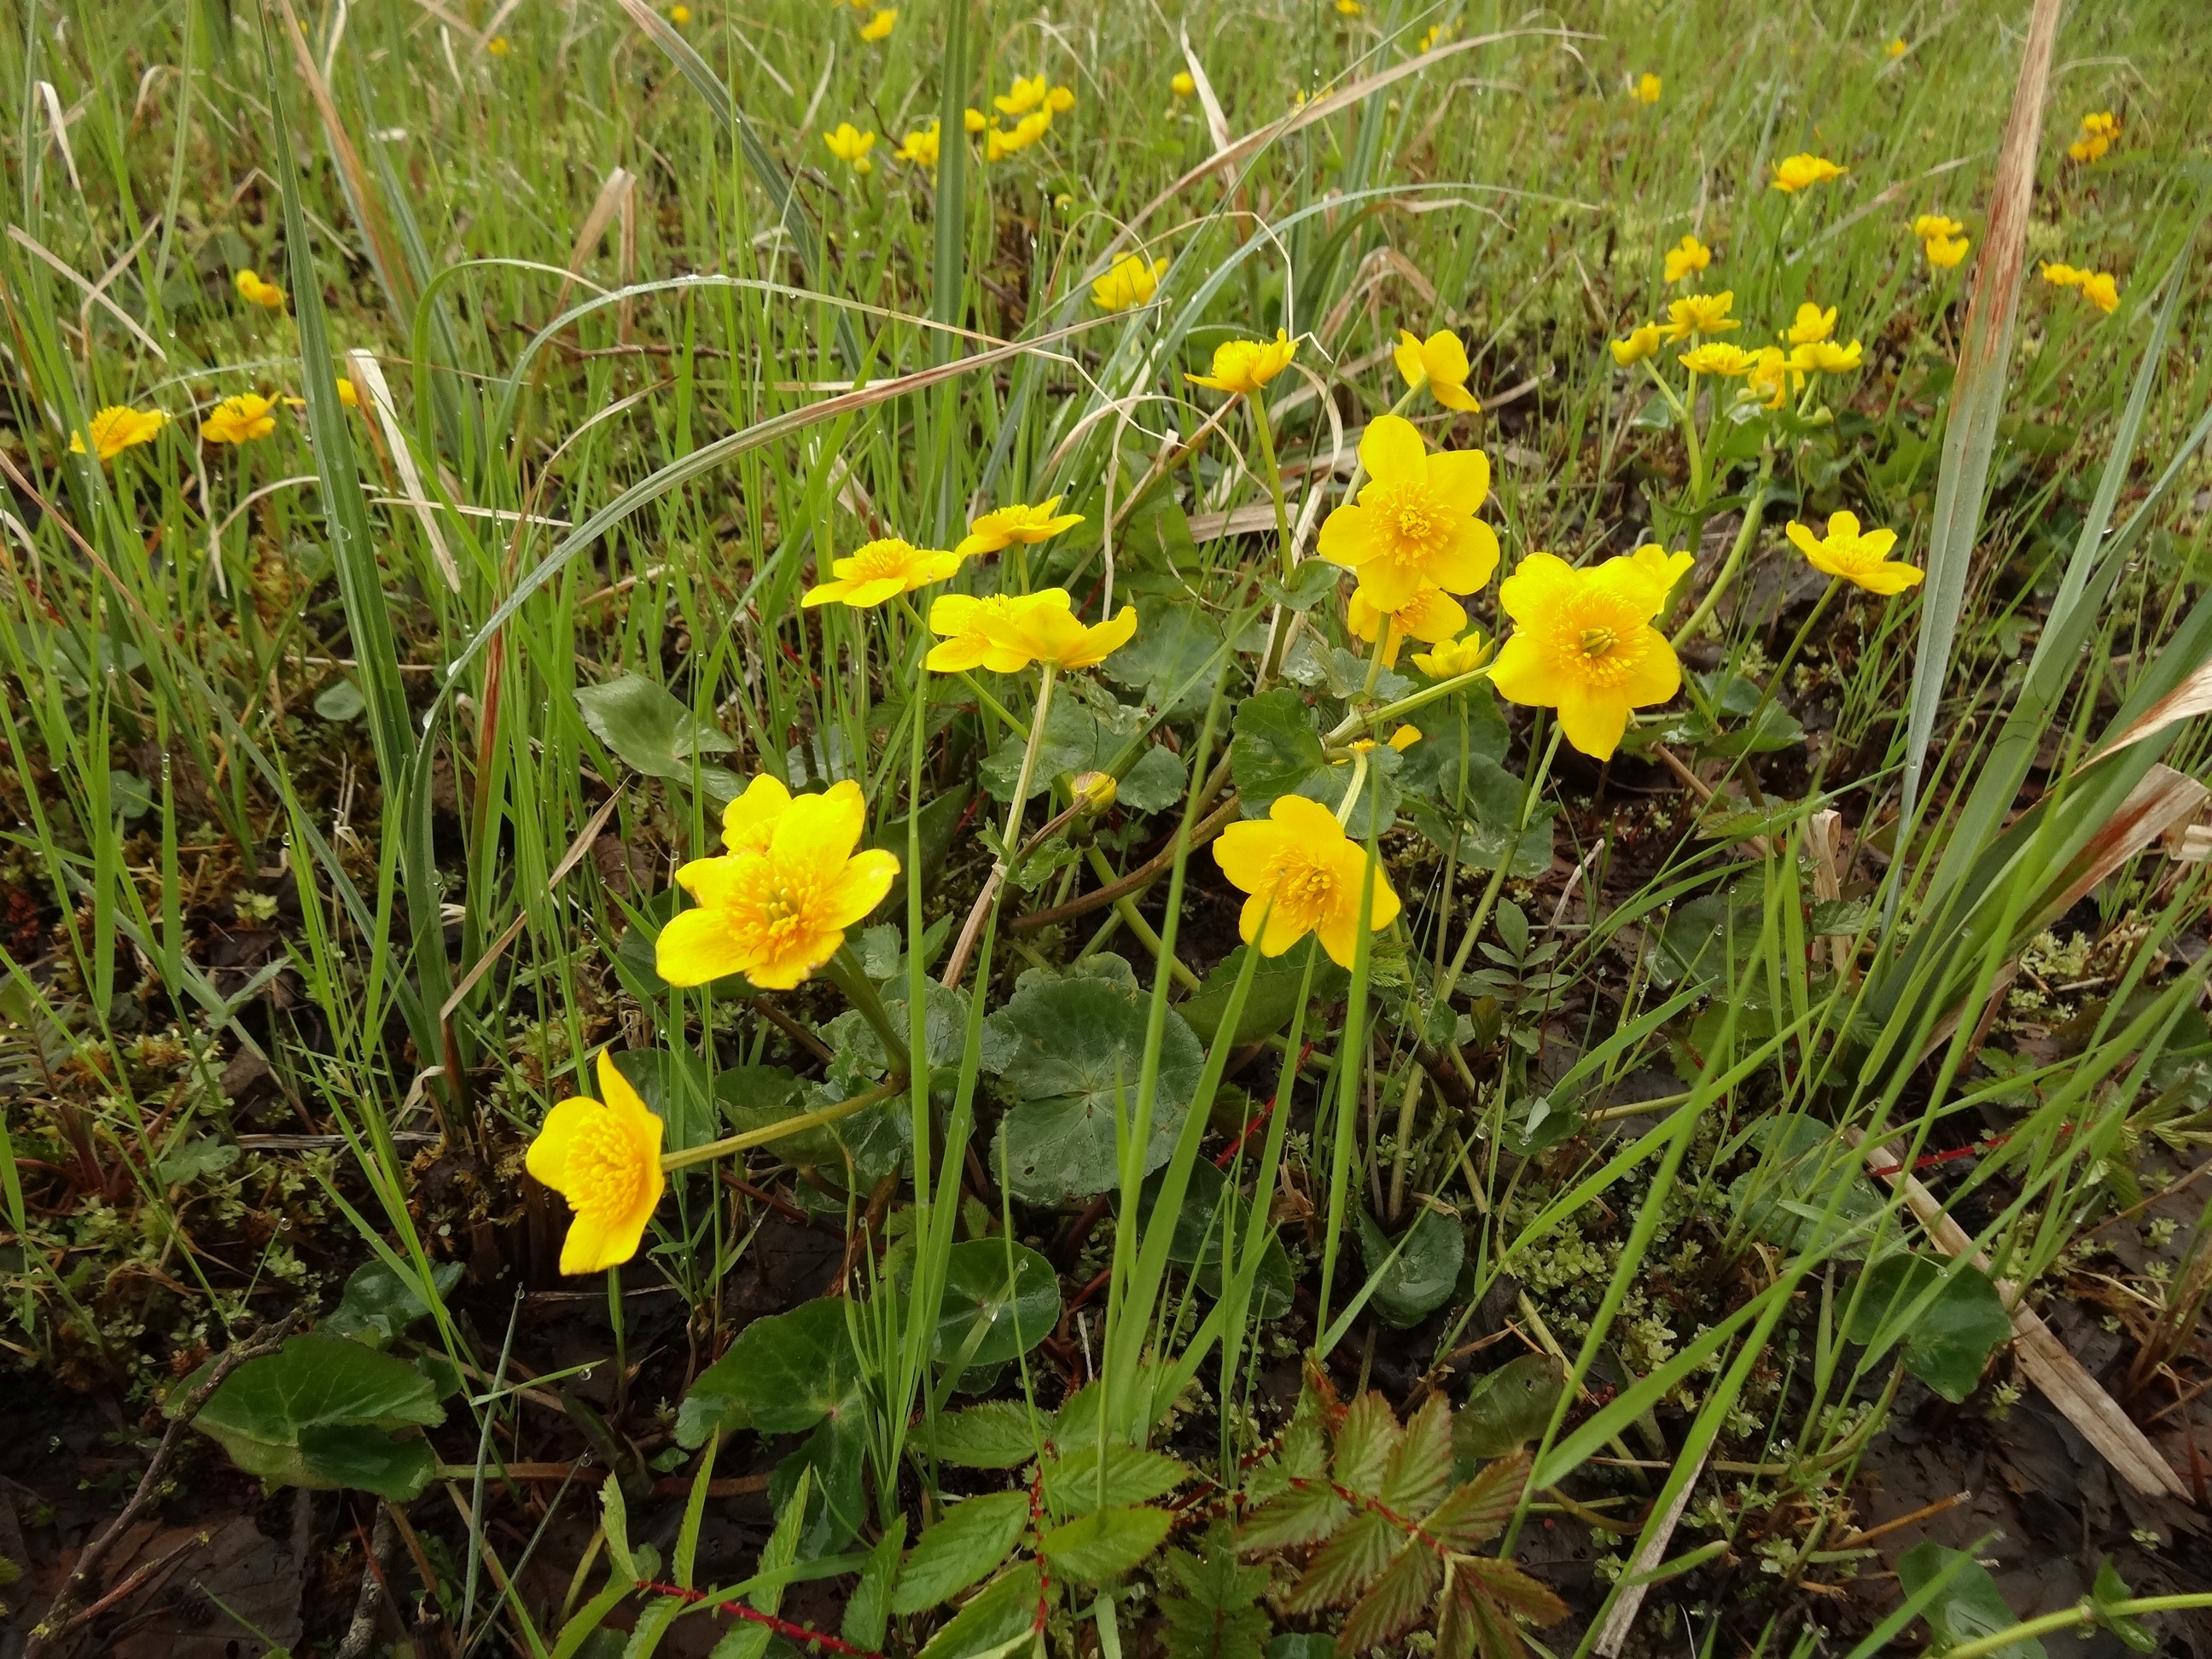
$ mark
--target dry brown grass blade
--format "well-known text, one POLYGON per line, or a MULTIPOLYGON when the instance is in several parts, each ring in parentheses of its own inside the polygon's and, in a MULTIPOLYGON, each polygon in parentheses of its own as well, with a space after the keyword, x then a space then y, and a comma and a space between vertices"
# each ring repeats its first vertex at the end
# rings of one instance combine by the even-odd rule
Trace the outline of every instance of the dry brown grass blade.
POLYGON ((2044 905, 2045 920, 2063 914, 2128 861, 2169 831, 2194 819, 2212 793, 2198 781, 2161 763, 2152 766, 2069 867, 2067 886, 2044 905))
POLYGON ((2168 726, 2212 710, 2212 662, 2206 663, 2181 682, 2174 690, 2155 702, 2125 730, 2100 746, 2081 763, 2085 768, 2162 731, 2168 726))
POLYGON ((449 590, 458 594, 462 587, 458 569, 440 529, 435 505, 429 500, 398 410, 374 356, 367 350, 356 349, 347 353, 344 362, 359 395, 365 398, 384 436, 406 500, 420 521, 440 573, 449 590))
POLYGON ((1178 178, 1134 214, 1094 263, 1097 272, 1104 270, 1119 253, 1136 241, 1139 228, 1155 213, 1196 183, 1252 157, 1276 141, 1352 106, 1382 88, 1429 69, 1454 55, 1515 39, 1589 40, 1597 38, 1583 32, 1557 28, 1525 28, 1503 31, 1443 45, 1317 98, 1238 139, 1178 178))
MULTIPOLYGON (((566 266, 571 279, 580 276, 585 264, 636 185, 636 176, 619 165, 609 171, 579 232, 566 266)), ((553 308, 556 314, 564 310, 572 281, 564 279, 556 295, 553 308)))
MULTIPOLYGON (((2027 1304, 2016 1282, 1998 1280, 1996 1288, 2011 1312, 2016 1353, 2024 1373, 2109 1464, 2142 1493, 2187 1499, 2187 1492, 2178 1474, 2136 1425, 2027 1304)), ((1947 1256, 1969 1255, 1974 1266, 1988 1273, 1991 1265, 1960 1224, 1945 1212, 1940 1200, 1884 1147, 1867 1147, 1867 1169, 1901 1194, 1932 1241, 1947 1256)), ((1863 1145, 1864 1135, 1855 1128, 1844 1132, 1854 1146, 1863 1145)))

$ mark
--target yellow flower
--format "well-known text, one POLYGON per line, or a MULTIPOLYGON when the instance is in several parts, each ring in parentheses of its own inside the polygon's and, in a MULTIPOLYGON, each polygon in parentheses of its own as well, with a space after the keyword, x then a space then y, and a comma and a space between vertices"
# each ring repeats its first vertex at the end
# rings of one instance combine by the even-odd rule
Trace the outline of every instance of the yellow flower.
POLYGON ((1479 668, 1489 657, 1492 644, 1478 630, 1470 630, 1457 640, 1438 643, 1431 652, 1414 653, 1411 660, 1424 675, 1438 681, 1454 678, 1479 668))
POLYGON ((1395 367, 1412 388, 1425 386, 1437 404, 1462 412, 1477 412, 1481 405, 1466 387, 1471 368, 1462 343, 1455 332, 1442 330, 1422 341, 1403 329, 1393 353, 1395 367))
POLYGON ((89 422, 87 433, 72 433, 70 444, 71 453, 87 453, 86 437, 88 432, 92 448, 104 463, 127 448, 152 441, 169 419, 166 413, 157 409, 142 411, 128 406, 110 406, 100 409, 89 422))
POLYGON ((350 379, 343 376, 334 377, 334 385, 342 404, 349 408, 359 408, 359 397, 357 390, 350 379))
POLYGON ((1044 103, 1049 92, 1046 75, 1041 72, 1033 76, 1026 78, 1017 76, 1006 94, 995 96, 993 100, 994 106, 1004 114, 1018 117, 1044 103))
POLYGON ((1167 268, 1168 261, 1163 257, 1149 262, 1136 253, 1122 253, 1107 272, 1091 284, 1094 302, 1106 311, 1118 311, 1148 303, 1156 293, 1159 279, 1167 268))
POLYGON ((1923 251, 1931 265, 1942 269, 1950 269, 1960 264, 1969 251, 1972 242, 1965 237, 1936 236, 1928 239, 1923 245, 1923 251))
POLYGON ((1073 89, 1064 85, 1054 85, 1047 94, 1046 108, 1054 113, 1064 113, 1076 106, 1077 97, 1073 89))
POLYGON ((1662 604, 1694 566, 1695 556, 1686 550, 1669 554, 1659 544, 1641 544, 1628 559, 1632 566, 1651 581, 1662 604))
POLYGON ((563 1274, 589 1274, 617 1266, 634 1256, 665 1185, 659 1161, 664 1126, 616 1067, 607 1049, 598 1055, 598 1082, 605 1103, 579 1096, 555 1104, 525 1155, 530 1175, 565 1198, 574 1215, 558 1264, 563 1274))
POLYGON ((960 558, 995 553, 1017 542, 1029 546, 1042 543, 1084 521, 1082 514, 1059 514, 1056 511, 1063 497, 1055 495, 1038 505, 1011 504, 981 514, 971 521, 969 533, 956 546, 956 556, 960 558))
POLYGON ((2118 310, 2119 296, 2116 278, 2110 273, 2093 272, 2085 274, 2079 286, 2083 295, 2107 315, 2118 310))
MULTIPOLYGON (((1267 957, 1279 957, 1311 933, 1334 962, 1347 969, 1353 965, 1362 898, 1370 867, 1365 849, 1350 839, 1328 807, 1302 796, 1285 793, 1274 799, 1268 819, 1231 823, 1213 845, 1214 856, 1228 881, 1249 895, 1240 913, 1239 935, 1267 957)), ((1368 898, 1370 930, 1385 930, 1398 916, 1401 903, 1380 866, 1373 868, 1371 896, 1368 898)))
POLYGON ((855 173, 867 173, 872 166, 868 153, 875 143, 876 136, 872 131, 861 132, 847 120, 824 136, 825 144, 834 156, 851 166, 855 173))
POLYGON ((1759 362, 1759 354, 1724 342, 1706 342, 1680 356, 1679 362, 1692 373, 1732 378, 1748 374, 1759 362))
POLYGON ((1790 392, 1802 386, 1803 374, 1792 371, 1790 355, 1774 346, 1760 348, 1754 365, 1747 373, 1747 386, 1767 409, 1783 408, 1790 392))
POLYGON ((1804 345, 1827 340, 1832 336, 1838 309, 1830 307, 1824 311, 1816 304, 1807 302, 1799 306, 1793 323, 1784 337, 1793 344, 1804 345))
POLYGON ((1431 25, 1423 36, 1417 51, 1425 53, 1433 49, 1440 40, 1448 38, 1451 31, 1449 24, 1438 23, 1431 25))
POLYGON ((1192 384, 1233 394, 1255 392, 1284 370, 1294 356, 1297 343, 1279 329, 1274 341, 1231 340, 1215 348, 1210 375, 1186 374, 1185 379, 1192 384))
POLYGON ((983 133, 989 125, 988 118, 981 111, 971 106, 963 109, 963 128, 970 134, 983 133))
POLYGON ((1790 367, 1796 371, 1837 374, 1855 371, 1862 365, 1862 344, 1855 338, 1845 345, 1828 340, 1817 341, 1796 346, 1790 355, 1790 367))
POLYGON ((1073 616, 1070 597, 1064 589, 1052 588, 1025 596, 980 599, 961 594, 945 594, 933 603, 928 626, 944 640, 930 652, 926 663, 933 672, 959 672, 980 666, 994 672, 1011 673, 1039 661, 1061 669, 1092 666, 1130 640, 1139 620, 1133 606, 1126 606, 1111 620, 1087 627, 1073 616))
POLYGON ((505 57, 510 50, 510 43, 503 34, 495 37, 486 44, 486 52, 493 57, 505 57))
POLYGON ((991 163, 995 163, 1022 146, 1012 141, 1010 135, 994 126, 986 132, 986 161, 991 163))
POLYGON ((2077 162, 2092 163, 2101 159, 2106 154, 2118 135, 2119 128, 2115 116, 2109 111, 2083 115, 2081 125, 2081 136, 2069 145, 2069 155, 2077 162))
POLYGON ((963 556, 956 552, 918 549, 900 538, 875 539, 862 545, 850 556, 833 561, 835 580, 815 586, 804 596, 802 605, 811 608, 835 602, 857 609, 873 608, 896 595, 945 580, 957 570, 963 556))
POLYGON ((1796 192, 1842 176, 1848 169, 1822 157, 1808 153, 1801 153, 1784 159, 1776 165, 1771 187, 1785 192, 1796 192))
POLYGON ((1364 14, 1364 7, 1361 0, 1335 0, 1335 9, 1341 15, 1347 17, 1353 17, 1364 14))
POLYGON ((1401 753, 1423 739, 1424 733, 1416 726, 1407 725, 1399 726, 1388 739, 1389 748, 1401 753))
POLYGON ((206 442, 240 445, 267 435, 275 430, 276 422, 269 411, 274 407, 273 399, 250 393, 223 398, 201 423, 200 436, 206 442))
POLYGON ((1316 546, 1321 556, 1356 570, 1368 603, 1379 611, 1395 611, 1411 603, 1423 587, 1439 587, 1451 593, 1471 593, 1485 586, 1498 564, 1500 551, 1494 531, 1475 515, 1487 496, 1491 466, 1481 450, 1428 453, 1419 431, 1402 417, 1384 414, 1369 425, 1358 447, 1359 460, 1369 476, 1355 502, 1337 506, 1323 523, 1316 546))
POLYGON ((1953 237, 1960 235, 1966 228, 1961 222, 1943 215, 1930 213, 1917 216, 1913 222, 1911 234, 1917 239, 1926 240, 1940 237, 1953 237))
POLYGON ((859 29, 860 38, 867 42, 878 42, 888 37, 896 22, 900 12, 896 8, 876 10, 859 29))
POLYGON ((282 288, 267 281, 249 267, 237 271, 234 276, 234 285, 240 296, 253 304, 274 310, 282 310, 285 304, 285 296, 282 288))
POLYGON ((1664 278, 1669 283, 1677 283, 1708 269, 1711 258, 1711 250, 1694 235, 1686 234, 1675 247, 1668 250, 1664 256, 1664 278))
POLYGON ((1632 94, 1637 101, 1648 105, 1657 104, 1662 95, 1663 82, 1658 75, 1648 71, 1640 75, 1632 88, 1632 94))
POLYGON ((1617 365, 1626 368, 1655 356, 1660 349, 1663 336, 1662 326, 1654 321, 1638 325, 1625 338, 1609 342, 1609 347, 1617 365))
POLYGON ((1680 665, 1666 636, 1652 625, 1667 597, 1649 559, 1614 557, 1593 568, 1577 569, 1554 556, 1541 552, 1528 555, 1500 586, 1499 603, 1516 628, 1499 653, 1491 680, 1502 696, 1519 704, 1557 708, 1563 734, 1579 751, 1601 760, 1610 758, 1626 727, 1632 708, 1664 702, 1677 694, 1680 682, 1680 665))
POLYGON ((677 871, 677 881, 699 904, 670 919, 658 939, 656 965, 662 979, 675 986, 696 986, 738 972, 763 989, 788 989, 805 981, 842 945, 846 932, 880 903, 900 870, 897 858, 881 849, 855 850, 865 826, 865 805, 857 783, 846 779, 825 792, 775 802, 774 791, 764 793, 765 823, 747 836, 744 850, 690 861, 677 871))
POLYGON ((1733 290, 1723 290, 1715 294, 1692 293, 1669 303, 1668 321, 1662 332, 1667 340, 1723 333, 1741 327, 1741 322, 1729 315, 1733 301, 1733 290))
POLYGON ((1039 142, 1050 126, 1054 116, 1049 106, 1032 111, 1020 118, 1007 136, 1005 148, 1010 151, 1026 148, 1039 142))
POLYGON ((749 853, 767 854, 772 844, 775 827, 793 800, 788 788, 772 774, 758 774, 741 793, 726 805, 723 817, 723 837, 726 853, 733 855, 749 853))
POLYGON ((1885 50, 1887 56, 1893 59, 1901 58, 1908 50, 1907 43, 1902 36, 1894 37, 1887 44, 1885 50))
POLYGON ((1196 89, 1195 79, 1187 71, 1177 71, 1171 79, 1170 86, 1173 95, 1178 99, 1194 95, 1196 89))
POLYGON ((911 162, 930 170, 936 168, 940 155, 940 122, 933 120, 926 129, 910 130, 906 133, 902 145, 893 152, 894 158, 911 162))
POLYGON ((1816 569, 1880 595, 1892 595, 1923 581, 1923 571, 1887 558, 1898 538, 1893 531, 1879 529, 1862 533, 1859 520, 1850 512, 1838 512, 1829 516, 1826 537, 1817 539, 1808 526, 1793 520, 1785 526, 1788 537, 1816 569))
POLYGON ((671 7, 667 14, 671 21, 679 26, 686 24, 691 20, 692 14, 688 7, 679 3, 671 7))
POLYGON ((1356 638, 1372 641, 1386 621, 1389 626, 1383 649, 1384 666, 1395 667, 1404 641, 1408 636, 1432 645, 1449 641, 1467 629, 1468 619, 1462 605, 1438 587, 1424 587, 1404 605, 1389 612, 1379 611, 1361 588, 1356 588, 1347 607, 1346 625, 1356 638))

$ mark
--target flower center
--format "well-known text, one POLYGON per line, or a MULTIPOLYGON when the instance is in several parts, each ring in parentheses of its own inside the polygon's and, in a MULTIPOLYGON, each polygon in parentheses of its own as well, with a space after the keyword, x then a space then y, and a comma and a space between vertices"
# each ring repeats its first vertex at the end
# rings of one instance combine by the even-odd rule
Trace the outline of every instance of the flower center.
POLYGON ((1302 929, 1311 928, 1328 907, 1336 886, 1330 871, 1300 851, 1291 848, 1279 856, 1275 870, 1273 908, 1277 914, 1302 929))
POLYGON ((622 1131, 612 1121, 597 1121, 578 1131, 569 1147, 566 1163, 564 1194, 574 1210, 580 1212, 621 1212, 628 1209, 638 1195, 641 1175, 635 1151, 622 1131))
POLYGON ((872 545, 862 552, 857 561, 859 567, 858 574, 865 580, 903 575, 909 550, 903 544, 895 542, 886 542, 872 545))
POLYGON ((1612 652, 1617 644, 1617 635, 1612 629, 1605 626, 1594 626, 1583 629, 1579 634, 1581 648, 1585 658, 1595 659, 1605 657, 1612 652))
POLYGON ((1607 688, 1633 677, 1644 654, 1641 617, 1608 595, 1586 594, 1569 605, 1553 625, 1548 645, 1558 666, 1592 689, 1607 688))
POLYGON ((1376 517, 1388 548, 1388 556, 1399 564, 1413 565, 1425 562, 1448 538, 1450 527, 1445 511, 1425 483, 1384 484, 1375 489, 1376 517))

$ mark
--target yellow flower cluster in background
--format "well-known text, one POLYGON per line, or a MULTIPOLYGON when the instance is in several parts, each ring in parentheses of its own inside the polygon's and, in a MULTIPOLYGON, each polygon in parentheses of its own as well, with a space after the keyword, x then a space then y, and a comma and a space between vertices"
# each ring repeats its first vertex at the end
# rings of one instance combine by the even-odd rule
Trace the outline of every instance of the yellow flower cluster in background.
POLYGON ((878 9, 860 26, 858 32, 861 40, 872 43, 878 42, 888 37, 895 27, 900 14, 897 9, 878 9))
POLYGON ((1164 257, 1148 262, 1139 254, 1126 252, 1118 257, 1108 271, 1091 284, 1094 302, 1104 311, 1119 311, 1149 303, 1157 291, 1159 279, 1165 270, 1169 261, 1164 257))
POLYGON ((779 779, 762 774, 724 811, 724 854, 688 861, 675 878, 697 905, 672 918, 657 938, 656 969, 671 986, 696 986, 738 973, 762 989, 789 989, 805 981, 842 945, 846 933, 881 902, 900 870, 896 856, 879 848, 856 851, 865 827, 865 802, 856 782, 842 780, 823 793, 793 796, 779 779))
POLYGON ((2068 154, 2076 162, 2090 165, 2102 159, 2119 135, 2119 125, 2113 112, 2106 111, 2086 114, 2081 118, 2079 135, 2069 146, 2068 154))
POLYGON ((1795 193, 1842 176, 1849 168, 1809 152, 1790 155, 1776 164, 1771 187, 1786 193, 1795 193))
POLYGON ((1662 77, 1654 73, 1647 71, 1639 76, 1632 84, 1631 95, 1636 101, 1647 105, 1655 105, 1660 100, 1663 88, 1662 77))
POLYGON ((2042 279, 2053 286, 2075 288, 2102 313, 2109 314, 2117 310, 2120 300, 2117 278, 2110 273, 2076 268, 2063 263, 2045 263, 2039 268, 2042 279))
POLYGON ((236 271, 234 280, 237 293, 249 302, 265 308, 282 311, 285 305, 285 294, 280 287, 266 280, 252 269, 246 268, 236 271))
POLYGON ((1923 252, 1932 267, 1949 270, 1963 261, 1972 243, 1963 234, 1966 227, 1960 222, 1942 214, 1929 213, 1918 216, 1913 222, 1911 234, 1923 243, 1923 252))
POLYGON ((1668 250, 1664 257, 1664 278, 1669 285, 1700 274, 1709 267, 1712 257, 1711 250, 1693 234, 1686 234, 1674 248, 1668 250))
POLYGON ((987 161, 995 162, 1040 142, 1049 130, 1054 117, 1074 108, 1077 100, 1073 90, 1064 85, 1052 85, 1042 72, 1026 77, 1017 76, 1006 94, 994 95, 991 101, 998 117, 986 116, 983 112, 971 107, 965 112, 967 131, 984 136, 987 161), (999 117, 1013 120, 1011 128, 997 125, 999 117))
POLYGON ((924 128, 907 131, 900 146, 892 152, 894 159, 908 161, 933 173, 938 164, 941 151, 940 121, 933 120, 924 128))

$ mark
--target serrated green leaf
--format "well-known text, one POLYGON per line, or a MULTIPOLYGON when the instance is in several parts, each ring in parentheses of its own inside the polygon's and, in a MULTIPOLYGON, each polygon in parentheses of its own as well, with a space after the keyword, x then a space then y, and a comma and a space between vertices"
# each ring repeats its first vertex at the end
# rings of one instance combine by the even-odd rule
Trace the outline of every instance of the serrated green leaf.
POLYGON ((1036 1454, 1039 1440, 1052 1436, 1054 1419, 1050 1413, 1038 1412, 1034 1418, 1021 1401, 989 1401, 936 1417, 931 1449, 938 1462, 957 1467, 992 1469, 1016 1468, 1030 1461, 1036 1454))
POLYGON ((1237 1534, 1237 1547, 1242 1553, 1255 1554, 1307 1546, 1330 1536, 1350 1512, 1350 1505, 1325 1485, 1315 1481, 1296 1483, 1248 1514, 1237 1534))
POLYGON ((1271 1622, 1257 1603, 1271 1577, 1266 1568, 1241 1565, 1224 1536, 1218 1534, 1208 1540, 1202 1554, 1178 1549, 1166 1552, 1160 1559, 1162 1640, 1170 1659, 1261 1659, 1271 1622))
POLYGON ((1441 1394, 1431 1394, 1406 1425, 1404 1434, 1392 1454, 1382 1477, 1380 1503, 1393 1514, 1417 1522, 1434 1508, 1450 1486, 1453 1471, 1450 1406, 1441 1394))
POLYGON ((1443 1577, 1443 1563, 1432 1551, 1417 1542, 1405 1542, 1349 1611, 1339 1636, 1340 1651, 1356 1653, 1396 1641, 1421 1621, 1443 1577))
POLYGON ((1045 1504, 1057 1517, 1104 1507, 1144 1504, 1170 1492, 1188 1477, 1188 1470, 1179 1461, 1164 1453, 1118 1443, 1088 1447, 1045 1462, 1040 1472, 1045 1504))
POLYGON ((890 1611, 902 1615, 915 1613, 945 1601, 991 1574, 1006 1559, 1029 1523, 1029 1498, 1023 1492, 1009 1492, 969 1498, 950 1507, 943 1518, 923 1532, 898 1575, 890 1599, 890 1611))
POLYGON ((892 1589, 900 1571, 908 1523, 905 1515, 896 1515, 884 1537, 873 1547, 847 1607, 840 1631, 841 1638, 849 1646, 872 1651, 882 1647, 888 1626, 892 1589))
POLYGON ((1285 1610, 1304 1614, 1350 1603, 1388 1565, 1404 1541, 1405 1533, 1372 1510, 1356 1512, 1315 1555, 1303 1576, 1281 1599, 1285 1610))
POLYGON ((1332 1455, 1332 1474, 1336 1486, 1361 1497, 1374 1498, 1379 1493, 1383 1474, 1403 1432, 1389 1404, 1380 1393, 1370 1389, 1351 1402, 1337 1428, 1332 1455))
POLYGON ((1097 1583, 1127 1572, 1151 1554, 1165 1537, 1173 1520, 1166 1510, 1146 1505, 1103 1508, 1046 1532, 1037 1547, 1057 1573, 1081 1582, 1097 1583))

